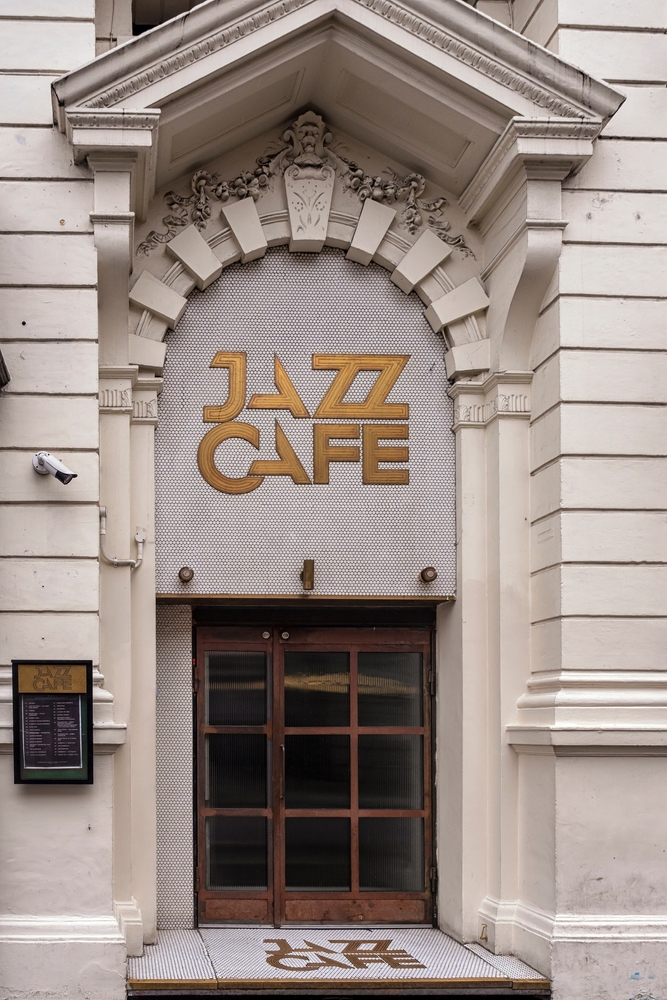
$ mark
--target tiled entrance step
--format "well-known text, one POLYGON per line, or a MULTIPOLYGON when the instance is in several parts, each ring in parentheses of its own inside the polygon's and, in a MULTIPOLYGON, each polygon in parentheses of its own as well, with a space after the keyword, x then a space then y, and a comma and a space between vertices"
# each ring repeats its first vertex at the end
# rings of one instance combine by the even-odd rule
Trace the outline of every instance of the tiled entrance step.
POLYGON ((461 945, 435 928, 354 928, 237 928, 159 931, 158 944, 146 947, 144 957, 129 959, 128 996, 146 998, 153 995, 207 995, 245 993, 320 994, 328 996, 394 993, 481 996, 550 997, 549 981, 515 957, 493 955, 477 944, 461 945))

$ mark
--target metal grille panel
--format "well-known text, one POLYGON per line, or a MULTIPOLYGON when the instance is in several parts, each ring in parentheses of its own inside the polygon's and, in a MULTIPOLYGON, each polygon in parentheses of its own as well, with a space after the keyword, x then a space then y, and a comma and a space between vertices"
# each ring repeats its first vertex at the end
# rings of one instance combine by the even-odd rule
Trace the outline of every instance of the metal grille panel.
MULTIPOLYGON (((346 260, 343 252, 328 247, 319 254, 291 254, 284 248, 274 248, 263 260, 230 266, 206 292, 193 292, 181 324, 169 335, 164 390, 160 397, 156 452, 157 522, 157 589, 162 593, 237 594, 301 594, 299 574, 304 558, 315 558, 315 594, 417 597, 455 592, 455 500, 452 404, 447 394, 443 341, 430 331, 417 295, 405 296, 378 265, 363 266, 346 260), (332 463, 329 485, 296 485, 287 476, 269 477, 252 493, 234 496, 215 491, 200 475, 196 459, 199 442, 212 425, 202 422, 203 405, 220 405, 227 397, 228 371, 208 367, 215 354, 219 351, 246 351, 248 363, 247 399, 254 393, 274 393, 273 356, 277 353, 311 415, 334 378, 334 371, 312 371, 312 353, 410 354, 410 360, 387 399, 410 404, 410 484, 402 486, 363 485, 361 464, 332 463), (427 564, 438 568, 438 580, 426 587, 417 575, 427 564), (185 586, 178 581, 178 569, 186 564, 195 568, 195 580, 185 586)), ((312 479, 312 419, 294 419, 288 411, 244 409, 236 419, 260 428, 260 451, 243 441, 227 441, 217 449, 216 462, 227 476, 245 476, 253 458, 275 459, 274 424, 276 417, 312 479)), ((377 375, 362 372, 345 398, 362 400, 377 375)))
POLYGON ((189 606, 171 606, 159 605, 157 609, 157 718, 156 722, 157 784, 157 906, 158 926, 162 928, 192 928, 194 922, 193 905, 193 751, 191 610, 189 606))

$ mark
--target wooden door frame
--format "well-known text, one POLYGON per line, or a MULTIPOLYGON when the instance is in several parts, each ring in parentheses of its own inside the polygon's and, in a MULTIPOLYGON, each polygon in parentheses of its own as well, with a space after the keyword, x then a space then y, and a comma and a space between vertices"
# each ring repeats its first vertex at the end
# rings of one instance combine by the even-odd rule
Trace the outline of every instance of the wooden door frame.
MULTIPOLYGON (((198 924, 245 922, 278 926, 303 923, 432 923, 435 918, 434 873, 435 868, 433 723, 432 700, 434 675, 432 630, 425 628, 283 626, 198 626, 196 630, 196 655, 193 669, 196 680, 195 748, 196 908, 198 924), (350 652, 350 718, 348 727, 334 727, 330 732, 350 736, 351 809, 288 810, 291 814, 324 815, 347 815, 351 821, 351 888, 349 892, 286 891, 284 874, 285 852, 284 760, 285 735, 309 734, 311 727, 285 727, 283 723, 285 649, 307 650, 318 649, 350 652), (268 823, 268 890, 207 891, 205 875, 206 854, 204 814, 217 811, 204 808, 204 740, 209 728, 200 722, 205 718, 205 651, 232 648, 267 652, 267 724, 263 727, 214 727, 216 731, 231 729, 237 732, 266 732, 271 780, 265 809, 225 809, 227 815, 266 815, 268 823), (423 736, 424 801, 422 810, 373 809, 360 811, 364 815, 421 815, 424 820, 424 892, 360 891, 358 885, 358 836, 357 737, 362 734, 414 731, 423 736), (422 654, 423 722, 421 727, 358 727, 356 692, 358 653, 398 649, 407 647, 422 654), (309 918, 307 912, 328 901, 338 916, 309 918), (287 919, 286 903, 293 902, 301 915, 287 919), (264 900, 267 910, 264 920, 257 916, 261 908, 260 900, 264 900), (421 906, 424 919, 414 919, 421 906)), ((312 727, 313 731, 327 731, 327 727, 312 727)))

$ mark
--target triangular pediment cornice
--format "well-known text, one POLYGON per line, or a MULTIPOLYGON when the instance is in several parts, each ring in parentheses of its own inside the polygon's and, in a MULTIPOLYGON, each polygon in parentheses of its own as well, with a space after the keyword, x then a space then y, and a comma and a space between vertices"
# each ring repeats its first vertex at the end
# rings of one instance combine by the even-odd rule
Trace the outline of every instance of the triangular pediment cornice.
POLYGON ((521 95, 537 108, 559 117, 608 117, 618 108, 619 97, 612 89, 520 35, 491 20, 459 0, 373 0, 279 0, 269 3, 246 0, 222 4, 212 0, 162 25, 61 78, 54 86, 59 109, 77 105, 93 109, 121 107, 129 101, 136 108, 141 102, 136 99, 144 91, 150 91, 156 81, 176 78, 194 65, 231 46, 236 46, 261 30, 300 13, 298 28, 327 19, 339 19, 372 29, 373 19, 378 36, 389 42, 388 25, 394 27, 393 42, 402 34, 408 48, 410 39, 433 50, 433 59, 443 53, 511 92, 521 95))
POLYGON ((101 149, 135 155, 134 205, 142 220, 154 193, 231 152, 285 127, 307 108, 316 109, 334 129, 433 183, 439 191, 458 198, 467 189, 512 121, 571 121, 573 128, 591 127, 596 135, 624 98, 613 89, 458 0, 209 0, 189 12, 140 36, 59 79, 53 86, 56 120, 72 141, 78 161, 101 149))

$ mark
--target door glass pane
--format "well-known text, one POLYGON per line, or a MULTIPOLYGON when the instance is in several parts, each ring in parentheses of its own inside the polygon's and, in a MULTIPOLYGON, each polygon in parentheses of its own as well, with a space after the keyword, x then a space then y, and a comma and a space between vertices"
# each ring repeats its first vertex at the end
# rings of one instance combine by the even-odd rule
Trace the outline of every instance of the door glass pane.
POLYGON ((360 726, 421 726, 423 722, 422 695, 422 654, 417 652, 360 652, 358 658, 358 720, 360 726))
POLYGON ((206 652, 205 671, 206 695, 206 724, 211 725, 264 725, 266 721, 266 652, 230 651, 206 652))
POLYGON ((361 891, 375 890, 424 891, 424 864, 423 819, 417 817, 363 818, 359 818, 359 866, 361 891))
POLYGON ((350 808, 350 739, 348 735, 286 735, 285 740, 285 808, 315 809, 324 808, 350 808))
POLYGON ((393 735, 360 735, 358 743, 358 775, 359 807, 365 809, 423 809, 423 737, 419 735, 393 735))
POLYGON ((233 734, 209 734, 206 738, 207 768, 207 805, 212 808, 265 808, 267 803, 267 751, 265 735, 233 734))
POLYGON ((267 821, 265 817, 214 816, 206 818, 206 888, 210 890, 235 889, 266 889, 268 885, 267 844, 267 821))
POLYGON ((351 882, 350 849, 350 819, 337 817, 327 818, 287 817, 285 824, 286 889, 291 890, 349 890, 351 882))
POLYGON ((285 726, 349 726, 349 687, 350 683, 349 654, 345 652, 309 652, 285 651, 285 726))

